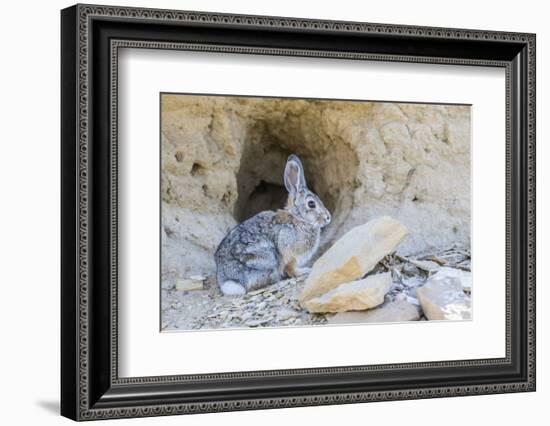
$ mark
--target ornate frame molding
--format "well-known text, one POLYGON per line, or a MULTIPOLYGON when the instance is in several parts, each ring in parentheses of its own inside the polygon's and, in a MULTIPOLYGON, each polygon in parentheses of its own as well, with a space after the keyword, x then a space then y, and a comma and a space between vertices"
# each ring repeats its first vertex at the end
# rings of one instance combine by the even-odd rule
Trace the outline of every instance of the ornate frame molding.
MULTIPOLYGON (((64 281, 63 291, 73 288, 76 304, 63 318, 64 322, 74 319, 77 333, 63 350, 76 349, 74 364, 75 383, 64 385, 67 391, 77 391, 76 404, 63 393, 65 403, 64 414, 74 419, 85 420, 119 417, 130 417, 347 403, 527 391, 535 390, 535 38, 533 34, 393 25, 257 16, 236 15, 104 6, 78 5, 65 11, 69 34, 76 38, 74 55, 76 104, 63 106, 76 108, 76 126, 74 138, 65 140, 63 145, 73 144, 76 156, 65 161, 76 161, 74 189, 76 193, 72 208, 76 216, 75 248, 74 252, 76 276, 64 281), (91 68, 92 22, 97 19, 158 24, 169 22, 185 25, 212 25, 237 28, 272 29, 333 34, 339 33, 456 41, 500 42, 525 48, 526 71, 525 83, 526 173, 524 200, 526 204, 526 277, 525 290, 526 346, 525 379, 497 384, 461 385, 379 391, 323 393, 297 396, 275 396, 267 398, 232 399, 203 402, 167 402, 160 404, 112 405, 111 400, 101 403, 90 388, 91 374, 95 374, 90 362, 92 333, 90 309, 91 227, 92 206, 90 156, 92 96, 91 68)), ((513 272, 511 262, 513 230, 512 213, 514 206, 512 190, 512 139, 516 130, 511 125, 514 108, 512 97, 516 95, 513 78, 516 65, 512 60, 474 59, 470 58, 387 54, 270 47, 239 46, 167 41, 156 41, 111 39, 109 48, 110 62, 110 175, 110 335, 111 354, 109 370, 109 386, 116 390, 127 386, 164 384, 233 379, 319 375, 428 368, 468 367, 511 364, 513 318, 511 305, 513 272), (506 192, 507 198, 506 323, 506 358, 491 359, 352 367, 331 367, 315 369, 212 374, 208 375, 119 378, 117 364, 118 329, 117 324, 117 125, 118 52, 119 48, 144 48, 188 50, 245 54, 284 55, 363 60, 432 63, 502 67, 506 70, 507 173, 506 192)))

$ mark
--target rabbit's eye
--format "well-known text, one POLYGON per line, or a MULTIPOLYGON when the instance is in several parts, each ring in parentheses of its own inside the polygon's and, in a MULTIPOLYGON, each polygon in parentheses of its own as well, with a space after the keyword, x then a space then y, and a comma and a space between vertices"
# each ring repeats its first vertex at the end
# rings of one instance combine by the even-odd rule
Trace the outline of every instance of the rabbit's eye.
POLYGON ((316 203, 314 201, 310 200, 310 202, 309 200, 307 204, 308 206, 308 207, 312 209, 316 207, 316 203))

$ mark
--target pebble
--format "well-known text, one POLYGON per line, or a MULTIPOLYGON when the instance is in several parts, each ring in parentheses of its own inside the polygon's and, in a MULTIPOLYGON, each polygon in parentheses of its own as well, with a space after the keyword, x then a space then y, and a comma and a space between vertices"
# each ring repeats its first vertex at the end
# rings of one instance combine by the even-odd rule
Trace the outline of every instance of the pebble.
POLYGON ((177 290, 181 291, 185 291, 202 290, 203 288, 203 282, 190 279, 178 279, 176 282, 175 286, 177 290))
POLYGON ((256 327, 263 324, 267 323, 268 321, 267 319, 261 320, 263 319, 259 319, 255 320, 252 320, 245 323, 247 326, 252 327, 256 327))
POLYGON ((202 275, 192 275, 189 277, 191 280, 200 281, 205 281, 206 279, 206 277, 202 275))
POLYGON ((411 259, 410 262, 418 268, 423 270, 427 272, 430 272, 435 271, 440 268, 439 264, 433 261, 427 260, 415 260, 411 259))
POLYGON ((299 315, 299 313, 293 310, 286 308, 281 308, 277 313, 277 319, 285 321, 286 320, 292 319, 299 315))

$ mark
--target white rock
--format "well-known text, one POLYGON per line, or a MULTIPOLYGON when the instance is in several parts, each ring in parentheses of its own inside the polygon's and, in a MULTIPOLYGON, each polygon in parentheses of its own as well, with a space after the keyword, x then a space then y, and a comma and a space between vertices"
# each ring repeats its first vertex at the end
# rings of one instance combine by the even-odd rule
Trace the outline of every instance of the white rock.
POLYGON ((424 286, 417 288, 417 296, 426 317, 430 320, 462 320, 471 319, 471 297, 464 292, 466 288, 471 288, 471 273, 451 268, 443 268, 429 279, 424 286))
POLYGON ((252 318, 253 314, 250 312, 245 312, 239 317, 237 317, 243 321, 246 321, 252 318))
POLYGON ((176 286, 175 286, 178 291, 185 291, 202 290, 203 288, 203 281, 201 281, 190 279, 179 279, 177 280, 176 281, 176 286))
POLYGON ((460 285, 465 291, 471 292, 472 288, 472 273, 468 271, 461 270, 456 268, 448 267, 443 267, 431 278, 434 279, 441 280, 445 279, 456 283, 460 285))
POLYGON ((281 322, 282 321, 297 317, 299 313, 291 309, 284 307, 280 309, 279 309, 277 313, 277 320, 278 318, 281 322))
POLYGON ((202 281, 206 280, 206 277, 202 275, 191 275, 189 278, 192 280, 198 281, 202 281))
POLYGON ((249 297, 257 295, 261 293, 263 293, 267 291, 268 289, 268 287, 262 287, 264 288, 260 288, 260 289, 248 292, 247 295, 249 297))
POLYGON ((382 216, 352 229, 343 236, 314 263, 311 272, 306 281, 306 285, 299 297, 301 302, 321 295, 340 285, 360 278, 370 271, 384 256, 392 252, 407 233, 406 227, 398 221, 387 216, 382 216))
POLYGON ((428 272, 436 271, 440 269, 440 265, 437 263, 433 261, 425 260, 419 260, 409 259, 410 264, 411 263, 420 269, 421 269, 428 272))
POLYGON ((341 324, 364 323, 382 323, 393 322, 416 321, 420 319, 420 313, 418 307, 406 301, 401 300, 388 303, 376 308, 364 311, 346 312, 339 313, 327 319, 329 324, 341 324))
POLYGON ((315 297, 304 302, 305 308, 310 312, 342 312, 356 310, 363 310, 375 307, 383 303, 385 294, 389 291, 392 283, 390 272, 368 276, 361 280, 342 284, 337 287, 318 297, 315 297))
POLYGON ((269 320, 268 318, 258 318, 260 319, 256 319, 248 321, 244 324, 250 327, 256 327, 258 326, 266 323, 270 321, 269 320))

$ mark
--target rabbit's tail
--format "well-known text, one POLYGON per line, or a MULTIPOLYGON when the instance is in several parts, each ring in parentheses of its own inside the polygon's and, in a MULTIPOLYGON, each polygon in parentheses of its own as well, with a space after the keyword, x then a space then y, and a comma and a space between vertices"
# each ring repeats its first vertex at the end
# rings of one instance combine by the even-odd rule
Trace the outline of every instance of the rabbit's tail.
POLYGON ((220 284, 220 289, 224 295, 229 296, 240 296, 245 294, 246 293, 246 289, 240 284, 234 281, 230 280, 227 280, 221 283, 220 284))

